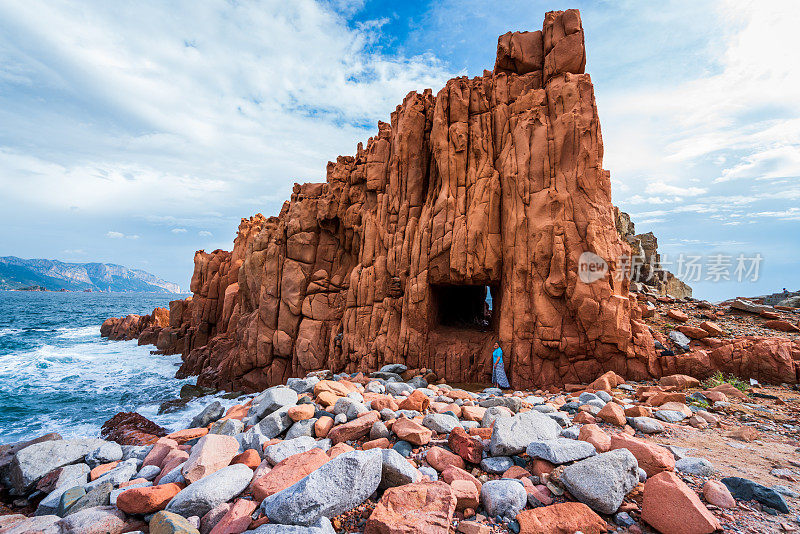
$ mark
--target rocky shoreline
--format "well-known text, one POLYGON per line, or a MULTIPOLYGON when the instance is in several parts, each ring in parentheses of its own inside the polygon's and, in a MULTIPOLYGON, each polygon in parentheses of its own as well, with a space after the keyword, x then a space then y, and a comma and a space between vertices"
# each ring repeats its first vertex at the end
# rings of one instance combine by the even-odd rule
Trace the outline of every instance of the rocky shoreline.
POLYGON ((627 532, 708 533, 721 529, 741 532, 794 531, 800 521, 797 487, 800 420, 800 392, 787 386, 764 387, 715 377, 704 383, 684 375, 666 376, 655 382, 630 382, 609 371, 590 384, 560 390, 504 392, 491 388, 475 392, 431 381, 437 377, 395 364, 369 374, 337 375, 322 371, 239 399, 240 403, 225 411, 218 402, 210 403, 190 422, 192 427, 169 434, 140 416, 117 417, 104 426, 104 434, 116 440, 62 439, 56 434, 0 448, 0 475, 7 499, 36 511, 30 518, 20 514, 0 516, 1 533, 119 533, 124 532, 230 534, 288 532, 573 533, 627 532), (753 454, 767 457, 768 462, 752 462, 753 454))

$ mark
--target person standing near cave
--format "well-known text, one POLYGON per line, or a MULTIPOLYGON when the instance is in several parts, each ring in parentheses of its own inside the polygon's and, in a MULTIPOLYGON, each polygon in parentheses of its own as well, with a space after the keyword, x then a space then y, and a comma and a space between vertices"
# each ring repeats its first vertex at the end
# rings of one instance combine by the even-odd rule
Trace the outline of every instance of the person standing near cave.
POLYGON ((498 342, 494 343, 494 350, 492 354, 493 367, 492 374, 492 383, 500 388, 510 388, 510 386, 505 371, 503 359, 503 352, 498 342))

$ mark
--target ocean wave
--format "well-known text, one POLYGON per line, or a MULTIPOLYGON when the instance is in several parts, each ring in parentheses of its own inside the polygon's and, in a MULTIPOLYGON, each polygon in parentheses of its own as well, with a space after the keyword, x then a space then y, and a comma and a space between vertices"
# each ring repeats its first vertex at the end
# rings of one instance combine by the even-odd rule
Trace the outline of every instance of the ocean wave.
POLYGON ((95 325, 89 326, 72 328, 68 327, 61 327, 56 329, 58 338, 67 339, 76 339, 96 337, 100 338, 100 331, 99 326, 95 325))
POLYGON ((0 328, 0 337, 6 336, 10 336, 18 334, 23 332, 23 330, 19 328, 7 327, 2 327, 4 328, 0 328))

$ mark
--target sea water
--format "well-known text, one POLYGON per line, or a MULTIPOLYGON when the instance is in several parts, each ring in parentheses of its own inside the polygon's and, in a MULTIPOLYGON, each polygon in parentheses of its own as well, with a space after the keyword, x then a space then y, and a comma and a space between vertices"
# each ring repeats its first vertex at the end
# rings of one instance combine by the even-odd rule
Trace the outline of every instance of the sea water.
MULTIPOLYGON (((64 437, 98 437, 102 423, 121 411, 136 411, 169 430, 186 428, 193 415, 218 396, 196 399, 179 411, 158 415, 159 403, 177 397, 181 387, 192 379, 179 380, 173 377, 181 360, 179 355, 153 355, 154 346, 138 346, 136 341, 110 341, 100 336, 100 326, 106 318, 149 313, 157 306, 168 306, 169 301, 186 296, 145 293, 92 293, 0 291, 0 444, 30 439, 49 432, 58 432, 64 437)), ((236 401, 220 398, 223 405, 230 406, 236 401)))

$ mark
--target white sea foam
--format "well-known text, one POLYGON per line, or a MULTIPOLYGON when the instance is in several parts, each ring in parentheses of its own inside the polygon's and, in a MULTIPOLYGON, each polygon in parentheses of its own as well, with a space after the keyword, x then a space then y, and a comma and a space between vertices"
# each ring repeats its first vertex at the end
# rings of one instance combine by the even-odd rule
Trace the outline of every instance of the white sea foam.
POLYGON ((15 335, 23 332, 23 330, 19 328, 5 327, 1 328, 0 329, 0 337, 7 336, 15 335))
POLYGON ((96 325, 73 328, 65 327, 57 328, 56 330, 58 333, 57 338, 68 339, 100 338, 100 328, 96 325))

